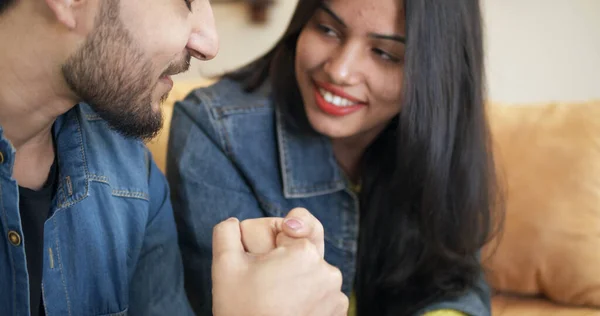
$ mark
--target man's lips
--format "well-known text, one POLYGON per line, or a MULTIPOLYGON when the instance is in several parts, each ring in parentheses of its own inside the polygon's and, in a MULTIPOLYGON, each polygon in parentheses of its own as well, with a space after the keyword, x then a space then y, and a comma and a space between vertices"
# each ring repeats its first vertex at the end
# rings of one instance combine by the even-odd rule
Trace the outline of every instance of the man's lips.
POLYGON ((172 87, 173 85, 173 81, 170 75, 164 75, 159 78, 161 82, 162 82, 172 87))

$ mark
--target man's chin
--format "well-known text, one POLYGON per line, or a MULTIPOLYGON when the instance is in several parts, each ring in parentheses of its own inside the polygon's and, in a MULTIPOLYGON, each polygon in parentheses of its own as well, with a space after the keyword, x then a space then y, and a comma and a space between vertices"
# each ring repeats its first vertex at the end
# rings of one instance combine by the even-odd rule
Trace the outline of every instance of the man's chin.
POLYGON ((156 115, 157 115, 162 112, 162 108, 164 103, 168 100, 170 93, 170 89, 166 91, 162 89, 155 89, 151 104, 150 103, 151 111, 156 115))
POLYGON ((98 111, 99 116, 105 121, 111 129, 125 137, 145 141, 151 140, 156 137, 162 128, 164 119, 162 114, 159 109, 159 112, 147 113, 144 115, 133 113, 114 113, 98 111))
POLYGON ((111 128, 118 133, 127 138, 139 140, 145 142, 149 141, 157 137, 162 128, 163 122, 162 120, 155 125, 151 126, 133 126, 125 127, 121 126, 111 128))
POLYGON ((165 93, 156 101, 152 102, 151 108, 154 113, 158 113, 162 111, 163 106, 167 101, 169 96, 169 92, 166 93, 165 93))

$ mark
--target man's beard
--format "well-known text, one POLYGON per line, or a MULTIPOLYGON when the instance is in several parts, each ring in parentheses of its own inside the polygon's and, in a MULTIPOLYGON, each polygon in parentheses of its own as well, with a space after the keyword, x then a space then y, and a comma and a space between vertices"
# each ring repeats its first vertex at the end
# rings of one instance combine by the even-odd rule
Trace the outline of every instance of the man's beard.
MULTIPOLYGON (((153 64, 135 44, 135 40, 124 26, 119 16, 118 0, 107 0, 102 5, 100 14, 97 18, 95 27, 84 43, 67 61, 62 67, 62 71, 67 83, 77 96, 87 103, 116 131, 125 136, 147 140, 155 137, 162 127, 163 119, 161 111, 154 111, 152 107, 152 95, 158 81, 153 72, 153 64)), ((184 59, 172 64, 162 75, 171 75, 188 70, 190 58, 189 54, 184 59)), ((160 103, 164 102, 168 95, 167 93, 161 97, 160 103)))

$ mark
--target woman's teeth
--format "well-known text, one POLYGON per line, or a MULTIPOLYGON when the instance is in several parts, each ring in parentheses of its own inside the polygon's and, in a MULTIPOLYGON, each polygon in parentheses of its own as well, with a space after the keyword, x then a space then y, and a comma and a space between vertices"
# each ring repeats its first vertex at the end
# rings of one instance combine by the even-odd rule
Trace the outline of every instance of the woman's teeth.
POLYGON ((334 94, 323 89, 319 89, 319 92, 322 96, 327 102, 336 106, 342 107, 346 107, 356 105, 357 103, 341 97, 334 94))

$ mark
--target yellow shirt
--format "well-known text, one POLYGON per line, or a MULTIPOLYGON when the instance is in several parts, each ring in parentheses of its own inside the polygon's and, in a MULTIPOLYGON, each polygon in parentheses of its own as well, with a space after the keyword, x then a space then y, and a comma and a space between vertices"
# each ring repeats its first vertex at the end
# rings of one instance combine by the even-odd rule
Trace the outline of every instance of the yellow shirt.
MULTIPOLYGON (((467 316, 467 315, 461 312, 455 310, 441 309, 443 310, 438 310, 425 313, 423 316, 467 316)), ((350 300, 350 306, 348 316, 356 316, 356 303, 354 294, 352 294, 352 296, 350 300)))

